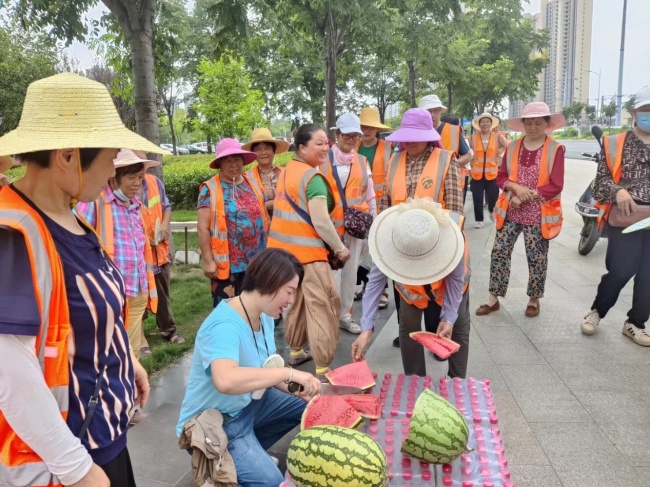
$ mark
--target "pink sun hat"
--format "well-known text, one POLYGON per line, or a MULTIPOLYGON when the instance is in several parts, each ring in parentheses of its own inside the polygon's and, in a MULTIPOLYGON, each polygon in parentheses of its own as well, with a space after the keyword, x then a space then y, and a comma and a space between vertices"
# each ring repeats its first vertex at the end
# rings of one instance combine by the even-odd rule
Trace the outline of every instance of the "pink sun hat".
POLYGON ((550 117, 546 131, 548 134, 566 125, 566 120, 563 114, 557 113, 551 113, 547 104, 543 102, 533 102, 526 105, 521 116, 512 119, 508 121, 507 126, 510 129, 517 132, 525 132, 525 129, 523 120, 527 118, 537 118, 550 117))
POLYGON ((399 129, 385 139, 390 142, 435 142, 441 140, 440 136, 433 126, 431 115, 427 110, 420 108, 413 108, 406 111, 403 116, 399 129))
POLYGON ((235 139, 229 138, 224 138, 215 146, 215 159, 212 160, 209 167, 215 169, 219 169, 221 164, 219 159, 232 155, 240 155, 243 157, 244 165, 249 164, 257 159, 257 154, 242 149, 239 142, 235 139))

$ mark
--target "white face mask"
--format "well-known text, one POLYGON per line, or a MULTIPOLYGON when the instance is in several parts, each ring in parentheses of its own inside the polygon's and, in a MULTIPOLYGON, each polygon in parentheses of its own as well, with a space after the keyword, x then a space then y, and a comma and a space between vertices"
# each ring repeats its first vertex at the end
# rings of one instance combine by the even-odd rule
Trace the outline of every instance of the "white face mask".
POLYGON ((122 190, 118 188, 113 191, 114 195, 121 201, 124 202, 129 202, 130 200, 122 191, 122 190))

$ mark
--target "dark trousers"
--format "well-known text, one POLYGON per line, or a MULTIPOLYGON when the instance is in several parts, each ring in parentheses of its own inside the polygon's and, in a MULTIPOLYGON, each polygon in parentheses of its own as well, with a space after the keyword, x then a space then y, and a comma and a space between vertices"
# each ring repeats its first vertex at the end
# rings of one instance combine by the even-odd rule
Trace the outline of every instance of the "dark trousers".
POLYGON ((125 447, 118 455, 118 456, 106 464, 100 466, 107 476, 111 486, 130 487, 136 487, 133 470, 127 448, 125 447))
POLYGON ((368 278, 369 270, 362 266, 359 266, 357 270, 357 279, 356 284, 359 285, 363 284, 365 286, 368 282, 368 278))
MULTIPOLYGON (((422 310, 408 303, 400 296, 400 307, 399 311, 400 321, 399 329, 400 333, 400 348, 405 375, 417 375, 422 376, 426 375, 426 367, 424 350, 423 346, 411 339, 409 333, 421 330, 422 317, 424 313, 425 330, 436 334, 442 309, 436 302, 432 301, 426 309, 422 310)), ((469 308, 469 292, 466 292, 461 300, 458 317, 454 325, 451 339, 460 344, 460 349, 449 358, 449 369, 448 376, 465 378, 469 353, 470 315, 469 308)))
POLYGON ((496 179, 492 180, 487 180, 483 178, 479 180, 472 180, 471 183, 472 187, 471 188, 473 201, 475 221, 482 222, 484 218, 483 211, 484 193, 488 208, 488 212, 493 213, 499 194, 499 190, 496 179))
POLYGON ((465 183, 463 189, 463 204, 465 204, 466 198, 467 193, 470 182, 469 180, 469 176, 465 176, 465 183))
POLYGON ((228 279, 220 280, 216 279, 212 279, 212 284, 211 288, 213 301, 213 307, 216 308, 219 303, 224 299, 228 299, 240 294, 241 288, 245 274, 245 272, 241 272, 237 273, 231 273, 228 279))
POLYGON ((168 336, 173 335, 176 331, 176 326, 174 322, 170 297, 170 288, 171 264, 167 263, 160 268, 161 272, 155 275, 155 280, 158 297, 158 307, 156 315, 156 323, 158 328, 163 335, 168 336))
POLYGON ((605 317, 607 313, 615 304, 623 287, 634 277, 634 285, 632 307, 628 313, 629 322, 642 329, 650 316, 650 231, 642 231, 626 234, 622 233, 622 228, 609 227, 609 238, 606 256, 606 268, 608 272, 602 276, 592 308, 598 311, 600 318, 605 317))

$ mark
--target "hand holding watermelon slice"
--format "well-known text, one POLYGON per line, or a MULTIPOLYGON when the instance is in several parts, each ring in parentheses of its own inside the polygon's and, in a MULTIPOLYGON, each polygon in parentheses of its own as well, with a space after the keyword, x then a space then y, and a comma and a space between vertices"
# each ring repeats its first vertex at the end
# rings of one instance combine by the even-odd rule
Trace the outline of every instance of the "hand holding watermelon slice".
POLYGON ((430 332, 422 331, 420 332, 413 332, 409 334, 411 338, 419 343, 442 359, 446 359, 454 353, 455 353, 460 349, 460 345, 453 341, 430 332))

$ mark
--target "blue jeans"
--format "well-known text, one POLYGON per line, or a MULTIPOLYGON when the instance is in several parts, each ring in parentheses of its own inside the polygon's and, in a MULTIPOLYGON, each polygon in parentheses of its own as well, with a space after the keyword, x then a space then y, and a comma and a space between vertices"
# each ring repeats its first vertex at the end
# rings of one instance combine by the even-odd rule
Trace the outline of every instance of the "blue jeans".
POLYGON ((234 418, 225 424, 224 429, 228 438, 228 449, 235 463, 239 486, 244 487, 252 486, 259 487, 276 487, 284 480, 280 471, 266 451, 281 438, 300 423, 302 414, 306 405, 302 400, 273 388, 269 388, 261 399, 253 401, 234 418))

